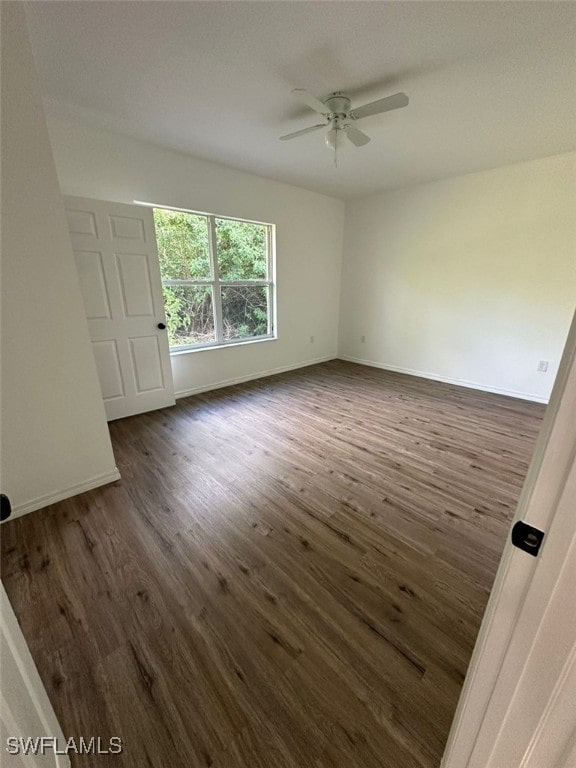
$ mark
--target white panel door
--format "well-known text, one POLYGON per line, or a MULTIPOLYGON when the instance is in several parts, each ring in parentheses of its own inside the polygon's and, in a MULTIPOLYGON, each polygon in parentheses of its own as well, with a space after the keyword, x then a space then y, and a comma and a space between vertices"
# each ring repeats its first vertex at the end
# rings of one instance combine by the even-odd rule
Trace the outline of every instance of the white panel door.
POLYGON ((0 762, 3 768, 69 768, 71 759, 65 754, 56 754, 57 750, 64 751, 65 739, 4 589, 0 582, 0 666, 2 673, 2 683, 0 696, 0 762), (39 739, 50 735, 58 740, 56 745, 52 742, 41 749, 39 739), (20 739, 31 738, 32 747, 24 754, 25 748, 20 739))
POLYGON ((147 207, 80 198, 66 197, 65 207, 100 383, 108 420, 116 419, 175 404, 157 249, 152 211, 147 207))
POLYGON ((542 548, 535 557, 507 542, 468 672, 442 763, 442 768, 576 768, 576 429, 576 317, 575 313, 549 404, 515 517, 546 533, 542 548))
POLYGON ((576 458, 572 464, 556 513, 520 614, 474 749, 469 764, 471 768, 575 768, 576 747, 576 522, 574 513, 576 496, 576 458))

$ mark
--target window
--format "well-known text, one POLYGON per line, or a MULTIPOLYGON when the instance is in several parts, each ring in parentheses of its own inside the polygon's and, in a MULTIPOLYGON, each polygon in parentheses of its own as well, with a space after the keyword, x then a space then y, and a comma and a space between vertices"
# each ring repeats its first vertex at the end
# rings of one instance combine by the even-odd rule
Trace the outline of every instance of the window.
POLYGON ((272 245, 273 229, 271 225, 171 209, 153 208, 170 347, 172 351, 237 343, 241 341, 274 337, 273 312, 274 290, 273 282, 272 245))

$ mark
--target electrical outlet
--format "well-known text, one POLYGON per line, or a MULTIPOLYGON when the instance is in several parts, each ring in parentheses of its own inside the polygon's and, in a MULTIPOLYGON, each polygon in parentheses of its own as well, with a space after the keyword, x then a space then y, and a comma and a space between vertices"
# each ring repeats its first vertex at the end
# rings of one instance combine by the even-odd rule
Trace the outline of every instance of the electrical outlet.
POLYGON ((548 368, 548 361, 544 360, 540 360, 538 363, 537 370, 539 372, 547 372, 548 368))
POLYGON ((310 337, 310 343, 313 344, 315 343, 315 338, 312 334, 310 337))
POLYGON ((362 344, 366 342, 366 336, 364 335, 362 335, 360 340, 362 344))

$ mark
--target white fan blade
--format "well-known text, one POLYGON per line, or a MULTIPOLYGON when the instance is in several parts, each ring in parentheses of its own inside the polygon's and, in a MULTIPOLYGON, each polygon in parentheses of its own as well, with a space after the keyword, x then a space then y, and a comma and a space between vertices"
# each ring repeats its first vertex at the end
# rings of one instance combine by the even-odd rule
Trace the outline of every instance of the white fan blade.
POLYGON ((355 119, 360 119, 369 116, 404 107, 408 105, 409 99, 407 95, 403 93, 398 93, 391 96, 380 99, 355 109, 351 110, 350 115, 355 119))
POLYGON ((323 102, 305 89, 293 89, 292 92, 298 99, 310 108, 320 114, 326 115, 330 113, 330 111, 323 102))
POLYGON ((308 133, 317 130, 321 128, 326 128, 328 124, 322 123, 324 124, 319 124, 303 129, 296 131, 286 135, 280 137, 281 141, 289 140, 308 133))
POLYGON ((345 127, 345 131, 348 138, 356 147, 360 147, 366 145, 371 139, 364 133, 353 125, 345 127))

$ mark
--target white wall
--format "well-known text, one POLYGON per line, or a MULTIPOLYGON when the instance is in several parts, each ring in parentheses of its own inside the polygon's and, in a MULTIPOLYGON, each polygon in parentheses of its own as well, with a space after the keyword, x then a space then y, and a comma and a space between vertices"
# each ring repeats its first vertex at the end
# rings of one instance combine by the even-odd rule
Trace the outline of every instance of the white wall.
POLYGON ((80 123, 72 119, 49 114, 48 123, 61 189, 64 194, 131 203, 136 200, 268 222, 276 225, 278 340, 220 349, 203 350, 172 357, 176 394, 189 393, 239 379, 253 377, 268 371, 300 366, 313 361, 336 357, 344 203, 332 198, 262 178, 80 123))
MULTIPOLYGON (((221 166, 86 125, 68 116, 52 115, 48 125, 62 193, 125 202, 140 200, 271 222, 277 225, 278 341, 184 354, 173 358, 176 392, 187 393, 338 355, 391 368, 543 400, 549 395, 576 298, 576 195, 572 178, 576 154, 553 157, 349 202, 346 207, 343 269, 341 273, 344 202, 221 166), (548 374, 535 373, 539 359, 551 361, 548 374)), ((42 107, 20 6, 2 2, 2 177, 2 490, 11 496, 17 515, 117 477, 42 107)))
POLYGON ((48 124, 62 191, 67 194, 126 202, 139 200, 273 222, 277 225, 279 341, 173 356, 176 393, 187 393, 337 355, 446 380, 546 401, 549 395, 576 298, 576 262, 571 248, 576 239, 574 210, 575 192, 569 176, 576 154, 557 156, 398 191, 346 203, 344 261, 341 284, 340 341, 337 336, 344 202, 138 141, 86 123, 86 119, 55 104, 49 111, 48 124), (538 360, 550 361, 547 374, 536 372, 538 360))
POLYGON ((10 496, 16 514, 34 509, 83 489, 119 477, 115 465, 86 324, 80 292, 21 4, 4 1, 1 6, 2 24, 2 321, 1 329, 2 381, 1 489, 10 496))
POLYGON ((350 202, 346 211, 340 323, 340 356, 411 373, 544 401, 548 399, 576 302, 576 152, 432 183, 350 202), (536 372, 538 360, 550 361, 547 374, 536 372))

